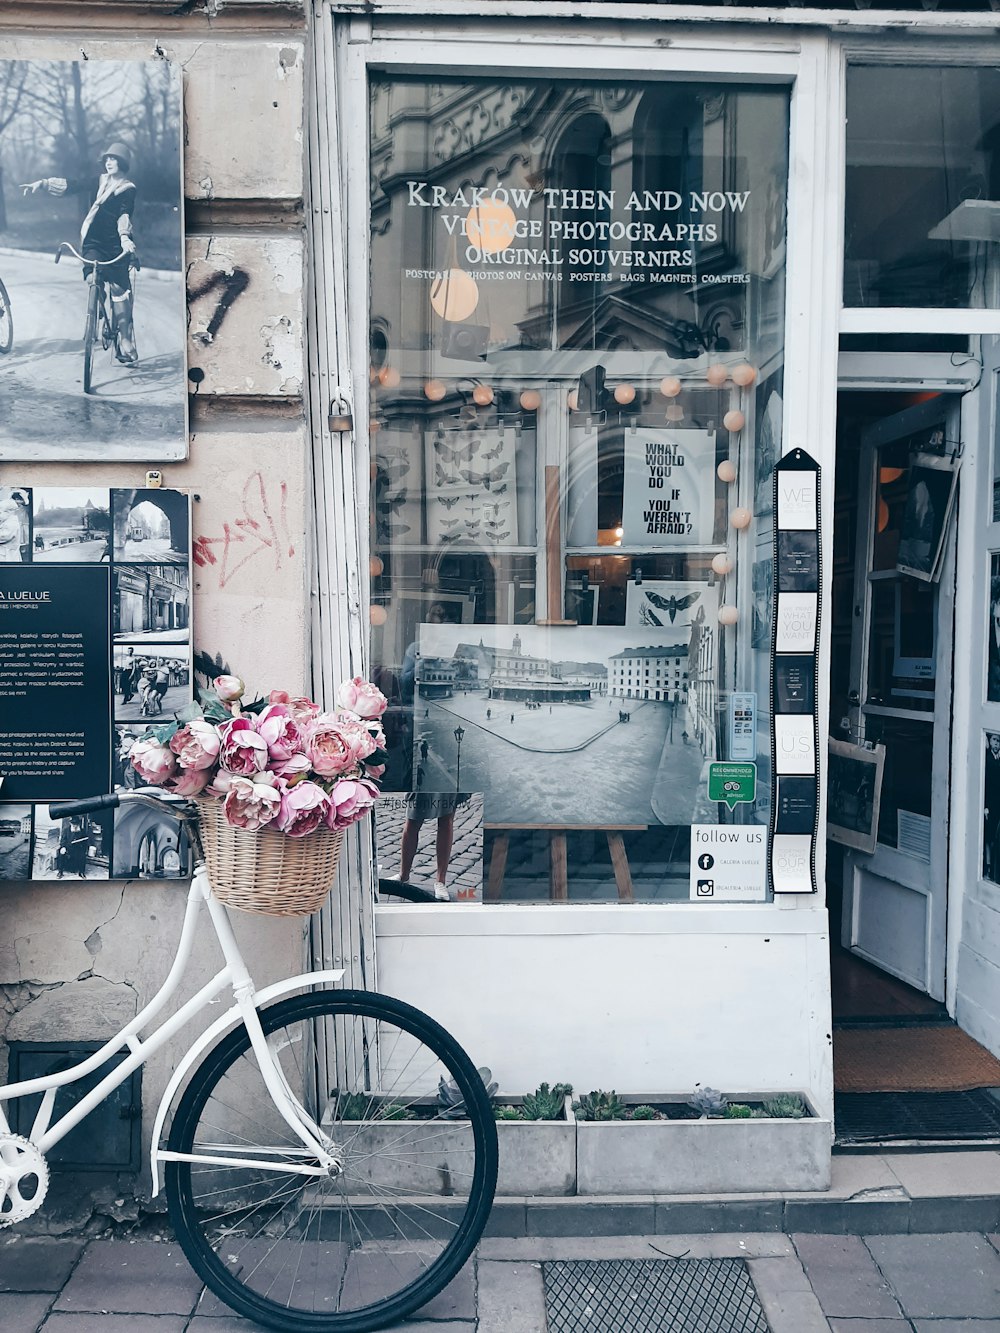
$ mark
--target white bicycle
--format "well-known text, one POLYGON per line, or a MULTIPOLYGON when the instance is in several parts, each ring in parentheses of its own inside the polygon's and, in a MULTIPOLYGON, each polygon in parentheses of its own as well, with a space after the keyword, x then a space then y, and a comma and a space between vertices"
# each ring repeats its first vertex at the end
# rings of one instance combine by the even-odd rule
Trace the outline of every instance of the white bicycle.
POLYGON ((195 804, 157 789, 138 789, 49 807, 51 816, 68 818, 135 800, 180 819, 195 853, 195 865, 176 957, 158 993, 134 1019, 88 1059, 60 1073, 0 1087, 0 1225, 16 1224, 40 1208, 49 1182, 45 1154, 182 1026, 230 985, 236 1003, 196 1038, 173 1072, 154 1121, 151 1149, 153 1196, 163 1185, 176 1237, 197 1274, 218 1297, 243 1316, 287 1333, 368 1333, 417 1311, 457 1274, 482 1235, 492 1203, 497 1171, 497 1131, 486 1089, 472 1061, 440 1024, 403 1002, 369 992, 329 989, 344 977, 340 969, 303 973, 256 991, 225 908, 213 895, 204 865, 195 804), (181 982, 203 909, 213 925, 225 964, 195 995, 145 1036, 144 1032, 181 982), (57 1092, 128 1052, 94 1088, 53 1121, 57 1092), (43 1094, 27 1135, 11 1132, 8 1104, 43 1094))

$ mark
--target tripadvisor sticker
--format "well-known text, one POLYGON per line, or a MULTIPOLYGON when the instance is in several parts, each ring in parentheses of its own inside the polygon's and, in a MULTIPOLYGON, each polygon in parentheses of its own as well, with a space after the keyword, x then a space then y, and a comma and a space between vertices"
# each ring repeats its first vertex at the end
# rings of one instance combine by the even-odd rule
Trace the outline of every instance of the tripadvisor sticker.
POLYGON ((749 803, 755 801, 756 777, 756 763, 738 763, 714 762, 709 765, 708 794, 710 801, 724 801, 732 811, 738 803, 749 803))

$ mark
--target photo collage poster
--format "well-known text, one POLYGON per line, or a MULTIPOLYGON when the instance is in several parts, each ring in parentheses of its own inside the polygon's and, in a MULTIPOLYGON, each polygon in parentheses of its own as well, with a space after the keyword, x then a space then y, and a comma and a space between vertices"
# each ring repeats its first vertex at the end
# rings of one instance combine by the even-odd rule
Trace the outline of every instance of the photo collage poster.
POLYGON ((0 178, 6 182, 0 320, 0 460, 132 460, 150 462, 185 459, 188 453, 187 318, 183 245, 182 84, 180 67, 165 60, 0 60, 0 178))
POLYGON ((19 725, 0 732, 0 881, 35 879, 179 878, 186 874, 188 858, 175 822, 137 805, 74 819, 50 820, 47 804, 98 795, 114 788, 143 785, 125 758, 132 743, 160 720, 167 720, 192 700, 190 505, 188 495, 173 490, 82 487, 0 487, 0 702, 19 725))

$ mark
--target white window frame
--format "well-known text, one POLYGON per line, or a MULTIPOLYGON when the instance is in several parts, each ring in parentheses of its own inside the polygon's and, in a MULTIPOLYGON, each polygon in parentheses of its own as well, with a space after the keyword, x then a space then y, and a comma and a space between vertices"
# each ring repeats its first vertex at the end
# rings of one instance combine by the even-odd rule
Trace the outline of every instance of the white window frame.
MULTIPOLYGON (((663 26, 606 24, 588 18, 569 28, 535 20, 527 32, 524 24, 471 16, 464 6, 462 22, 447 33, 437 24, 431 33, 409 5, 406 18, 383 23, 382 17, 340 17, 316 37, 329 45, 328 67, 334 84, 339 125, 352 127, 350 136, 341 131, 347 201, 344 223, 347 286, 337 307, 341 320, 363 309, 365 335, 369 302, 368 69, 406 74, 480 69, 489 73, 605 79, 619 74, 645 80, 680 76, 695 82, 773 83, 791 88, 785 329, 785 448, 803 443, 823 466, 823 502, 825 529, 830 533, 834 463, 838 317, 841 287, 842 190, 828 189, 832 164, 842 156, 842 139, 829 112, 831 91, 839 85, 835 53, 825 33, 766 29, 741 34, 738 47, 725 27, 673 30, 668 44, 662 36, 663 26)), ((823 908, 824 846, 821 835, 817 849, 818 896, 783 897, 766 904, 638 904, 610 909, 627 915, 634 929, 646 913, 697 913, 700 926, 710 934, 747 926, 747 913, 772 921, 774 912, 823 908)), ((353 335, 350 348, 350 379, 354 409, 354 484, 343 492, 361 505, 369 469, 368 337, 353 335)), ((363 525, 357 524, 358 562, 349 579, 350 605, 341 609, 351 628, 344 638, 356 647, 355 626, 368 623, 368 553, 363 525)), ((474 913, 484 932, 499 926, 485 918, 499 913, 509 930, 524 916, 511 904, 482 904, 474 913)), ((537 924, 539 912, 550 912, 566 924, 595 909, 583 905, 539 904, 531 907, 531 920, 537 924)), ((828 708, 828 682, 820 672, 818 696, 821 717, 828 708)), ((379 910, 420 919, 421 908, 390 906, 379 910)), ((820 661, 829 651, 829 628, 822 623, 820 661)), ((825 822, 825 779, 821 784, 820 828, 825 822)), ((317 265, 332 267, 330 255, 316 254, 317 265)), ((823 593, 829 598, 828 561, 823 593)))

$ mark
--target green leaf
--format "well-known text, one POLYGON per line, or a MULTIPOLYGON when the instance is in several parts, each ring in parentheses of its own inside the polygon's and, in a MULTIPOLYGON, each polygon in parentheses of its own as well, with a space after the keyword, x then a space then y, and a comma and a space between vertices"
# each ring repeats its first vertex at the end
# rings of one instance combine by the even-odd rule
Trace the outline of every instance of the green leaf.
POLYGON ((200 703, 196 701, 192 701, 174 715, 180 724, 204 718, 204 711, 200 703))
POLYGON ((228 721, 231 715, 213 690, 199 688, 198 693, 199 699, 203 707, 203 716, 209 721, 228 721))
POLYGON ((172 738, 180 729, 179 725, 175 722, 171 722, 162 724, 151 729, 151 733, 162 745, 167 745, 172 738))

